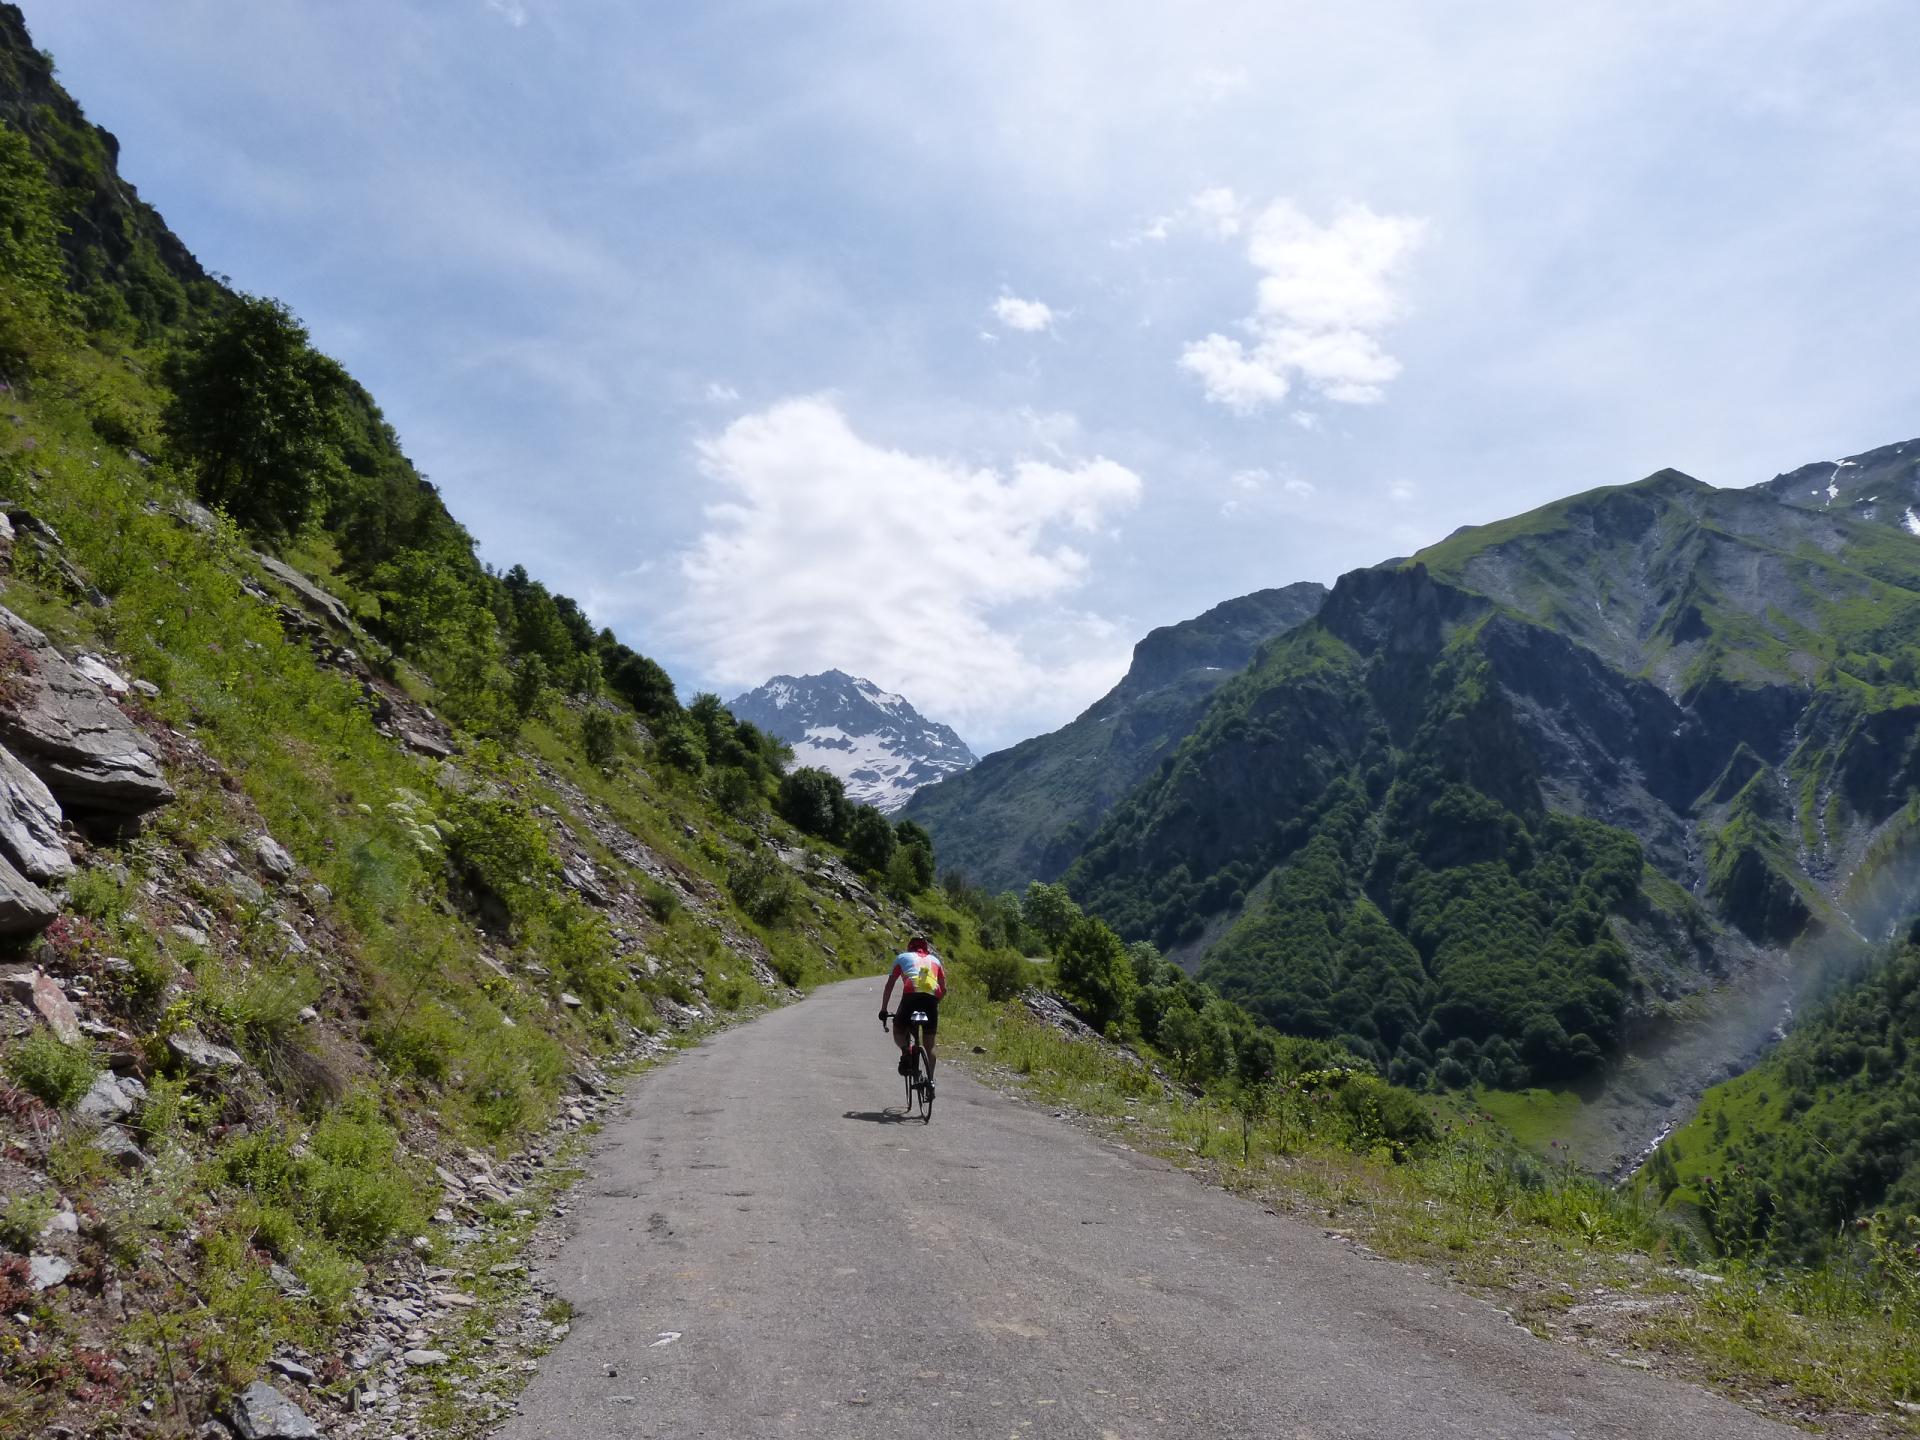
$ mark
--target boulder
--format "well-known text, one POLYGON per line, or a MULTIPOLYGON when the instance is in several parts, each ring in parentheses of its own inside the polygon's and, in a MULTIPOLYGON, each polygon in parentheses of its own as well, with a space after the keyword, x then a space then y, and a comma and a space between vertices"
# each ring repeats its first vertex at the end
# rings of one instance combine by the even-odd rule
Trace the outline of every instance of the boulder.
POLYGON ((7 642, 0 658, 0 738, 39 776, 67 811, 90 815, 136 816, 172 800, 173 793, 145 739, 96 683, 86 678, 36 628, 0 606, 0 638, 7 642))
POLYGON ((62 813, 46 784, 15 755, 0 746, 0 847, 26 877, 41 881, 65 879, 75 868, 61 834, 62 813))
POLYGON ((58 1256, 36 1254, 29 1257, 29 1285, 31 1290, 38 1293, 60 1285, 72 1274, 73 1266, 69 1261, 58 1256))
POLYGON ((0 935, 19 935, 33 933, 46 928, 60 912, 58 903, 16 870, 4 858, 0 858, 0 935))
POLYGON ((78 1015, 59 983, 43 972, 36 972, 31 981, 30 1004, 63 1043, 74 1044, 80 1042, 81 1034, 78 1015))
POLYGON ((406 747, 418 753, 442 760, 449 758, 455 753, 451 740, 443 737, 427 726, 416 724, 401 724, 398 728, 399 738, 406 747))
POLYGON ((204 1073, 241 1068, 245 1061, 238 1052, 210 1041, 196 1031, 189 1029, 175 1032, 167 1037, 168 1049, 189 1069, 204 1073))
POLYGON ((152 1164, 152 1160, 125 1131, 116 1126, 109 1125, 102 1128, 94 1139, 95 1147, 103 1157, 129 1171, 144 1170, 152 1164))
POLYGON ((263 1381, 256 1381, 244 1389, 231 1403, 228 1413, 229 1423, 241 1440, 305 1440, 321 1433, 296 1403, 276 1388, 263 1381))
POLYGON ((127 694, 130 688, 129 682, 121 675, 102 657, 86 652, 80 652, 74 656, 72 663, 77 672, 112 695, 119 696, 127 694))
POLYGON ((282 1356, 271 1359, 267 1362, 267 1368, 282 1377, 296 1382, 304 1386, 312 1386, 317 1378, 315 1371, 291 1357, 282 1356))
POLYGON ((305 608, 321 616, 343 631, 350 628, 350 614, 342 601, 317 585, 300 571, 273 557, 256 552, 254 558, 272 579, 292 590, 305 608))
POLYGON ((108 1072, 100 1075, 76 1106, 76 1113, 81 1119, 104 1123, 119 1120, 132 1112, 146 1096, 145 1086, 134 1077, 120 1077, 108 1072))
POLYGON ((255 839, 253 847, 255 855, 262 867, 277 880, 287 880, 295 873, 296 864, 291 854, 271 836, 263 834, 255 839))

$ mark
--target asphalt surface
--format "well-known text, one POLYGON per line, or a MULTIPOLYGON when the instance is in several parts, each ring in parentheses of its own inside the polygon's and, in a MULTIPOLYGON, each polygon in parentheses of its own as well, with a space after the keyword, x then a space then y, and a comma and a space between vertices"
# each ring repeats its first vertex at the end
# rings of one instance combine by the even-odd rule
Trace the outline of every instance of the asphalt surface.
POLYGON ((578 1308, 571 1335, 544 1361, 501 1440, 679 1437, 1184 1437, 1395 1437, 1731 1440, 1798 1435, 1706 1393, 1532 1338, 1483 1303, 1089 1134, 941 1066, 933 1123, 902 1122, 894 1049, 877 1022, 879 980, 843 983, 714 1039, 633 1083, 625 1110, 605 1130, 549 1277, 578 1308))

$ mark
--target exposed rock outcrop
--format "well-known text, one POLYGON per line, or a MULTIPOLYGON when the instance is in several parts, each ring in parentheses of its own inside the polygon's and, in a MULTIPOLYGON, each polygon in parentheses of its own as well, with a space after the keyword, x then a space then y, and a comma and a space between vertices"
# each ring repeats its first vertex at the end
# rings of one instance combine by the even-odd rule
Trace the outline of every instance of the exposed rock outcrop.
POLYGON ((0 847, 26 877, 39 881, 65 879, 75 867, 61 833, 62 813, 48 786, 12 753, 0 747, 0 847))
POLYGON ((66 812, 78 821, 114 820, 123 823, 172 800, 174 794, 143 736, 94 681, 88 679, 52 645, 43 633, 4 607, 0 611, 0 738, 43 781, 66 812))

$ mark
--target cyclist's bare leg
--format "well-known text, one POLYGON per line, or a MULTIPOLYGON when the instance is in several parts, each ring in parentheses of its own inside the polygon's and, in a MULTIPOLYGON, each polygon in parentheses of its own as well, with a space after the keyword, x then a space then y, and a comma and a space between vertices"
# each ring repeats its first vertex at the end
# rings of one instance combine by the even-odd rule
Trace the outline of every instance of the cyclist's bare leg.
POLYGON ((922 1045, 926 1078, 930 1081, 933 1077, 936 1062, 935 1047, 935 1038, 931 1033, 927 1033, 924 1037, 922 1045))

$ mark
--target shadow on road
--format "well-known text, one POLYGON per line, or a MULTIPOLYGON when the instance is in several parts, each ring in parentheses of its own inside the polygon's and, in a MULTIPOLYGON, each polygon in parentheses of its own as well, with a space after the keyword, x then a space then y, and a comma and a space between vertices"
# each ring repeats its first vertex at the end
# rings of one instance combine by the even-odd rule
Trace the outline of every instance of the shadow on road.
POLYGON ((858 1111, 848 1111, 843 1114, 844 1119, 878 1123, 900 1123, 909 1118, 906 1110, 883 1110, 874 1112, 858 1111))

